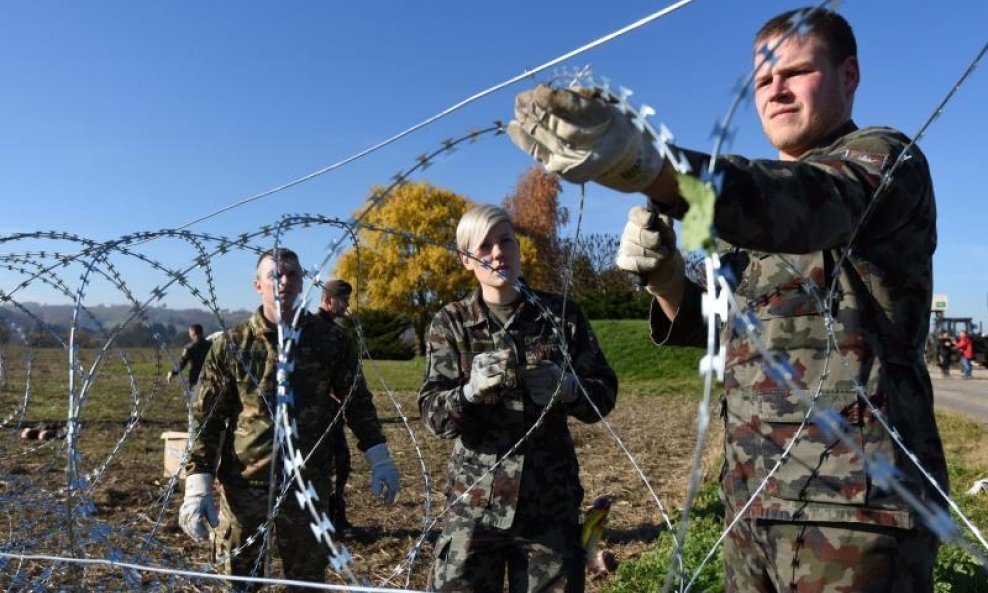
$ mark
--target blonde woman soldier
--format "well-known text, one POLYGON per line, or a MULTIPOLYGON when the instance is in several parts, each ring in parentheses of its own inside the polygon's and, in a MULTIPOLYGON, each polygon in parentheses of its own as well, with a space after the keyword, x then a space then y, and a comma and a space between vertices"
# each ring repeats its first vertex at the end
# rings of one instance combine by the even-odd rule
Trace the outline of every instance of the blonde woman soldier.
POLYGON ((579 538, 579 511, 583 496, 578 464, 567 422, 568 415, 590 424, 610 412, 616 401, 617 380, 579 307, 557 295, 531 290, 540 307, 523 297, 519 287, 522 272, 519 245, 506 211, 486 204, 467 211, 457 227, 457 248, 474 256, 460 255, 461 263, 475 274, 479 286, 468 298, 447 305, 434 317, 428 338, 426 378, 418 399, 424 424, 437 436, 456 440, 449 464, 447 497, 452 506, 437 544, 433 588, 442 592, 502 593, 506 575, 510 592, 583 592, 584 563, 579 538), (544 413, 543 422, 525 439, 526 434, 544 413), (563 350, 568 351, 571 365, 566 363, 563 350))

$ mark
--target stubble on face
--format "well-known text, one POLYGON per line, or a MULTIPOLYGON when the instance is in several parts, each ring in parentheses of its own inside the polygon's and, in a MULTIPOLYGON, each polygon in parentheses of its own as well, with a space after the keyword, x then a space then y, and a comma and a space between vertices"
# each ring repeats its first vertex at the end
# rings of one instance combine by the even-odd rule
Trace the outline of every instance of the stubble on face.
POLYGON ((841 66, 833 64, 825 43, 814 34, 799 36, 793 35, 777 46, 779 37, 771 37, 757 42, 755 56, 755 98, 758 114, 766 137, 778 149, 781 160, 794 160, 810 149, 850 119, 851 106, 858 75, 856 58, 849 56, 841 66), (774 60, 766 60, 762 47, 772 48, 774 60))

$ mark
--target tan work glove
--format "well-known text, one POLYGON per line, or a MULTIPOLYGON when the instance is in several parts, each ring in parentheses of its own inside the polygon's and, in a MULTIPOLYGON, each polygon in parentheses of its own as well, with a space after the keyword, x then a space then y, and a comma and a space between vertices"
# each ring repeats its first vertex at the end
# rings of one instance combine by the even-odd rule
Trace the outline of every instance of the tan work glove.
POLYGON ((676 246, 676 235, 671 225, 658 215, 640 206, 635 206, 629 210, 627 222, 621 237, 615 264, 621 269, 636 274, 641 277, 647 291, 654 296, 660 296, 682 279, 684 272, 684 261, 676 246))
POLYGON ((609 103, 592 89, 554 89, 544 84, 516 96, 514 118, 508 125, 508 135, 517 146, 543 164, 547 169, 574 183, 593 181, 622 192, 636 192, 645 189, 656 179, 662 169, 663 159, 648 136, 636 127, 630 116, 621 111, 614 103, 609 103))
POLYGON ((502 390, 514 384, 511 361, 513 357, 512 350, 504 349, 489 352, 485 352, 475 355, 472 362, 469 383, 463 387, 463 396, 465 400, 473 404, 482 404, 491 405, 495 404, 500 400, 502 390))

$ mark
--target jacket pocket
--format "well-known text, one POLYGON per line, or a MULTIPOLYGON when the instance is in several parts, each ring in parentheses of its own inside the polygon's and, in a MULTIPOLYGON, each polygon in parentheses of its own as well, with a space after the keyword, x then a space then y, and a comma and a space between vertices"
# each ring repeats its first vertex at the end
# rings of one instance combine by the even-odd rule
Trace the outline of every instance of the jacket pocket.
POLYGON ((787 500, 841 504, 866 504, 877 493, 867 471, 878 455, 891 463, 892 457, 891 443, 884 430, 859 401, 853 389, 822 390, 812 406, 814 414, 831 410, 836 411, 843 420, 843 429, 838 433, 815 421, 813 415, 806 419, 808 404, 787 390, 757 392, 752 400, 758 431, 752 435, 759 439, 760 453, 756 458, 756 475, 765 476, 781 459, 782 463, 766 484, 766 493, 787 500), (783 451, 794 441, 784 460, 783 451))
POLYGON ((498 459, 496 455, 473 451, 464 447, 458 439, 449 460, 446 494, 449 505, 453 505, 458 514, 472 516, 471 508, 481 512, 490 507, 494 493, 494 478, 495 472, 490 469, 498 459))

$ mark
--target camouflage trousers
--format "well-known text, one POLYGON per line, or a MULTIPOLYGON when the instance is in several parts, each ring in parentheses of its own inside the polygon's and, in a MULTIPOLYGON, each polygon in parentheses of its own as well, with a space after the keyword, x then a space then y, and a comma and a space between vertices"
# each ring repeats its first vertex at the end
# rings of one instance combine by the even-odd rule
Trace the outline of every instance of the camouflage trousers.
POLYGON ((446 593, 503 593, 506 575, 509 593, 583 593, 585 581, 585 558, 579 543, 579 525, 564 526, 545 521, 525 527, 504 530, 483 526, 468 520, 454 517, 447 522, 437 542, 431 590, 446 593))
POLYGON ((933 569, 939 543, 932 533, 919 529, 904 529, 863 524, 837 523, 811 523, 756 520, 741 520, 724 542, 724 558, 726 570, 726 593, 933 593, 933 569))
MULTIPOLYGON (((269 494, 267 486, 253 486, 238 488, 224 486, 220 500, 219 524, 213 535, 213 560, 224 559, 224 573, 240 576, 264 576, 264 560, 261 556, 263 536, 258 535, 257 540, 234 557, 229 555, 248 538, 257 533, 257 527, 267 519, 269 494)), ((299 508, 294 494, 291 490, 282 503, 274 523, 274 534, 268 539, 274 542, 282 562, 284 574, 287 579, 324 583, 328 561, 328 551, 324 545, 316 540, 310 528, 311 518, 308 513, 299 508)), ((312 591, 308 588, 288 588, 287 591, 312 591)), ((321 495, 329 490, 317 488, 321 495)), ((254 590, 247 588, 237 585, 242 590, 254 590)))

